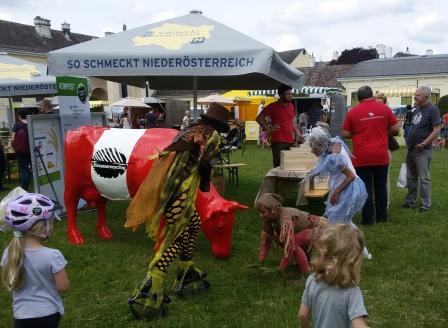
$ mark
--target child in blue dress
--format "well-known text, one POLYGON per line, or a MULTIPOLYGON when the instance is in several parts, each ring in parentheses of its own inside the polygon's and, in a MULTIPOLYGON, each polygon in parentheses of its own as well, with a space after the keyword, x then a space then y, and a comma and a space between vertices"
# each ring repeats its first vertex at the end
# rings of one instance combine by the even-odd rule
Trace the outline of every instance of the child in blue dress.
POLYGON ((7 204, 5 221, 13 230, 14 236, 8 247, 4 252, 1 261, 3 285, 9 290, 13 292, 13 315, 15 328, 39 327, 52 328, 58 327, 61 316, 64 310, 60 293, 68 290, 70 284, 65 269, 67 262, 59 250, 45 247, 42 243, 51 235, 51 221, 54 209, 54 204, 49 198, 39 194, 27 193, 14 198, 7 204))

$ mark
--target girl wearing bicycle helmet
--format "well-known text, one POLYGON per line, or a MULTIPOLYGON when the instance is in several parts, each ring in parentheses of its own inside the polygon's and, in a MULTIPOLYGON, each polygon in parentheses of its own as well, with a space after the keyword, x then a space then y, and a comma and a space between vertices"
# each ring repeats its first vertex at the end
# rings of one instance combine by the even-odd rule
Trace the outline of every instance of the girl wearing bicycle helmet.
POLYGON ((9 290, 13 292, 13 312, 15 328, 28 327, 44 327, 49 328, 58 327, 61 316, 64 310, 60 293, 69 290, 69 280, 65 270, 67 262, 59 250, 45 247, 43 243, 51 234, 52 226, 51 222, 54 209, 54 203, 44 195, 30 193, 26 193, 11 200, 6 207, 5 223, 13 229, 14 237, 3 254, 1 261, 3 285, 9 290))

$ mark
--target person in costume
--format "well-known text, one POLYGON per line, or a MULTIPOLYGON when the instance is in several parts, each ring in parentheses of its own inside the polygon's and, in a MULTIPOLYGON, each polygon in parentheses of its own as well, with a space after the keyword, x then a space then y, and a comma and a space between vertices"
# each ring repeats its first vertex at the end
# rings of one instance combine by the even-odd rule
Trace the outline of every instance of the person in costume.
POLYGON ((325 218, 312 215, 308 213, 294 208, 282 207, 283 197, 269 192, 259 197, 256 204, 257 209, 263 222, 263 226, 260 238, 260 247, 259 260, 262 267, 263 265, 273 240, 279 246, 284 248, 284 253, 277 271, 284 272, 294 256, 299 266, 301 272, 305 274, 309 272, 308 259, 306 253, 325 228, 328 222, 325 218))
MULTIPOLYGON (((326 203, 325 216, 331 224, 349 224, 356 227, 352 221, 356 213, 361 212, 368 196, 364 182, 357 176, 349 154, 348 148, 344 141, 338 137, 332 138, 329 133, 324 127, 319 126, 313 129, 309 138, 309 143, 311 150, 318 158, 315 168, 308 174, 308 179, 318 175, 329 174, 329 194, 326 203)), ((371 256, 365 247, 364 255, 370 258, 371 256)))
POLYGON ((197 190, 208 191, 210 187, 211 160, 218 154, 221 139, 219 133, 229 131, 228 118, 228 112, 224 107, 217 104, 211 104, 206 114, 201 115, 202 120, 196 124, 192 124, 178 134, 172 143, 164 151, 157 155, 151 170, 127 209, 125 227, 136 229, 141 223, 146 223, 147 231, 150 237, 156 241, 155 249, 156 253, 151 261, 145 278, 139 289, 130 301, 131 305, 140 298, 146 298, 144 306, 164 310, 163 302, 168 299, 163 295, 163 283, 170 265, 179 256, 178 270, 174 287, 174 292, 180 292, 185 285, 191 282, 203 280, 206 275, 193 264, 193 250, 198 237, 201 221, 195 207, 197 190))

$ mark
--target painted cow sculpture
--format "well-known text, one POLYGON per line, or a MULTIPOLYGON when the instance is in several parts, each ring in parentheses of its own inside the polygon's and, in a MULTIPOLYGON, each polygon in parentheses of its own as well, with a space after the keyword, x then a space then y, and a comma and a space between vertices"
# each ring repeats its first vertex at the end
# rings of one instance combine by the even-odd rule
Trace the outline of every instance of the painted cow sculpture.
MULTIPOLYGON (((151 168, 153 163, 149 157, 169 145, 178 131, 171 129, 113 129, 102 127, 82 127, 68 132, 65 143, 65 185, 64 200, 67 211, 68 233, 69 241, 73 244, 83 244, 84 240, 76 225, 77 209, 78 202, 82 198, 97 209, 97 232, 100 238, 108 240, 113 238, 111 230, 107 227, 106 210, 107 200, 125 200, 134 196, 151 168)), ((196 207, 202 221, 202 229, 206 237, 210 241, 213 254, 217 257, 228 257, 231 251, 232 233, 236 210, 248 208, 238 203, 226 200, 218 194, 212 184, 210 191, 205 193, 198 191, 196 207)))

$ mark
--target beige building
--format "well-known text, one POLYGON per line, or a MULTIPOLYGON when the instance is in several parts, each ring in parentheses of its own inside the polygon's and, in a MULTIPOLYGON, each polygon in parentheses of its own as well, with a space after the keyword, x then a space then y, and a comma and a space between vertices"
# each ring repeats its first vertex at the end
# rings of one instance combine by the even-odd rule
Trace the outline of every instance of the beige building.
MULTIPOLYGON (((79 43, 88 41, 96 37, 93 36, 75 33, 70 30, 70 24, 66 23, 61 24, 61 30, 52 29, 50 20, 37 16, 34 19, 34 25, 26 25, 8 21, 0 20, 0 51, 12 56, 29 61, 39 63, 47 64, 47 53, 51 51, 70 46, 79 43)), ((132 87, 96 78, 89 78, 91 91, 90 100, 115 101, 123 96, 144 97, 145 93, 144 89, 132 87)), ((34 105, 39 98, 25 98, 13 97, 14 106, 29 105, 34 105)), ((0 107, 8 105, 8 99, 0 99, 0 107)), ((53 102, 58 102, 54 98, 53 102)))
POLYGON ((313 67, 315 65, 315 61, 314 57, 307 52, 305 48, 299 48, 301 49, 297 49, 279 52, 278 53, 282 60, 288 64, 295 68, 309 67, 313 67))
POLYGON ((413 94, 418 85, 426 85, 432 88, 432 102, 437 103, 440 97, 448 94, 448 55, 431 55, 429 56, 413 56, 371 60, 362 62, 355 65, 347 72, 337 79, 344 89, 347 97, 347 105, 353 107, 358 103, 357 96, 357 90, 362 86, 368 85, 373 89, 374 93, 379 92, 383 92, 388 98, 389 105, 393 106, 413 104, 413 94))

